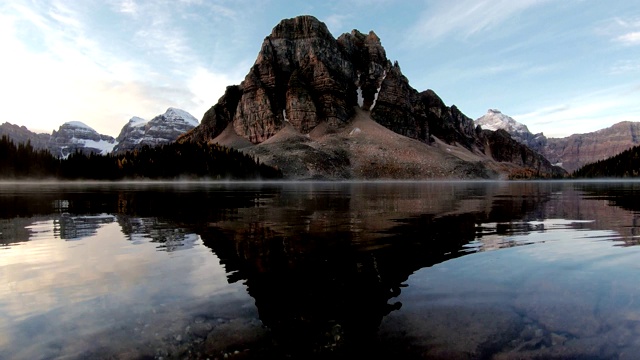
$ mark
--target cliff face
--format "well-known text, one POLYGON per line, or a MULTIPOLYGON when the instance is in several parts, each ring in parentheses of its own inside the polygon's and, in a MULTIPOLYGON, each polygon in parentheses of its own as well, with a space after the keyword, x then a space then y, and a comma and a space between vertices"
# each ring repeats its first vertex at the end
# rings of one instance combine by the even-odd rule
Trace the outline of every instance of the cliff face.
MULTIPOLYGON (((354 30, 335 39, 324 24, 310 15, 281 21, 264 40, 255 63, 240 85, 229 86, 224 95, 204 116, 200 126, 181 137, 178 141, 210 141, 223 142, 235 137, 230 143, 239 143, 238 139, 260 146, 259 150, 248 147, 246 151, 271 159, 276 166, 288 166, 292 162, 306 158, 312 159, 300 166, 309 169, 323 158, 317 156, 321 151, 331 160, 337 154, 345 168, 339 171, 340 177, 355 176, 352 165, 365 160, 353 158, 356 151, 343 143, 336 143, 323 138, 322 145, 318 145, 318 139, 326 135, 342 133, 358 116, 371 119, 391 131, 422 143, 429 153, 441 151, 435 145, 437 141, 460 147, 471 154, 472 161, 491 168, 496 159, 487 156, 484 150, 493 137, 481 137, 472 120, 454 106, 448 107, 431 89, 420 93, 409 85, 398 64, 389 60, 378 36, 372 31, 367 34, 354 30), (294 151, 272 145, 284 138, 297 141, 301 146, 294 151), (290 154, 287 165, 278 161, 290 154), (326 146, 333 146, 332 150, 326 151, 326 146), (294 132, 301 136, 289 137, 294 132), (276 136, 284 131, 287 135, 276 136), (363 111, 366 115, 356 115, 363 111)), ((554 171, 548 162, 541 167, 543 173, 551 175, 554 171)), ((401 173, 397 176, 421 177, 420 174, 401 173)), ((516 146, 520 145, 509 138, 501 140, 516 146)))
POLYGON ((560 163, 563 168, 570 172, 572 172, 585 165, 614 156, 634 146, 640 145, 640 123, 636 122, 620 122, 608 128, 589 133, 581 134, 575 134, 565 138, 549 138, 540 151, 544 155, 552 162, 560 163))
POLYGON ((419 94, 410 86, 397 65, 392 67, 376 33, 363 34, 356 30, 335 39, 323 23, 310 16, 302 16, 292 19, 284 20, 274 28, 271 34, 265 38, 255 63, 240 86, 230 86, 220 101, 205 114, 201 126, 189 135, 189 140, 211 140, 231 124, 236 133, 255 144, 261 143, 274 135, 287 123, 302 134, 308 134, 320 124, 327 124, 332 128, 338 128, 348 122, 354 115, 354 107, 372 111, 372 117, 398 133, 417 139, 428 140, 428 133, 424 111, 418 120, 413 116, 419 103, 419 94), (402 121, 395 121, 399 113, 402 121))

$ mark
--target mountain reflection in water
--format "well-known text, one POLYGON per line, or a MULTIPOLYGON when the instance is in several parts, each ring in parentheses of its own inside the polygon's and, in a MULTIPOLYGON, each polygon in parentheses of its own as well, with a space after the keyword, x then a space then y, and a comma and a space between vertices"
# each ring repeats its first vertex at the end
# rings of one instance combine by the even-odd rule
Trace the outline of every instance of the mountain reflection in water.
MULTIPOLYGON (((0 245, 5 250, 0 256, 10 256, 13 250, 38 242, 34 225, 53 221, 53 238, 76 242, 89 241, 107 224, 116 224, 131 247, 154 243, 157 250, 172 253, 185 250, 182 256, 170 261, 183 261, 201 244, 210 249, 223 267, 229 284, 241 284, 255 301, 258 317, 265 329, 250 325, 225 334, 215 322, 199 333, 192 330, 140 344, 130 338, 126 356, 148 356, 203 358, 234 355, 255 358, 290 357, 392 356, 397 357, 464 357, 479 358, 500 354, 505 357, 566 356, 602 356, 602 350, 574 349, 568 353, 543 352, 541 345, 552 347, 544 338, 563 337, 564 344, 578 338, 575 334, 546 331, 534 345, 522 339, 532 315, 514 315, 513 324, 502 330, 503 341, 490 334, 473 344, 473 339, 459 339, 466 347, 452 345, 444 351, 429 341, 439 336, 425 319, 421 325, 412 325, 402 314, 430 311, 420 305, 432 295, 403 294, 414 278, 422 280, 423 269, 469 254, 520 245, 562 241, 562 231, 605 230, 616 245, 637 245, 640 184, 550 183, 410 183, 188 184, 95 184, 88 186, 76 184, 40 186, 14 185, 0 189, 0 245)), ((123 357, 121 348, 110 349, 108 343, 99 349, 86 349, 73 354, 57 353, 50 357, 123 357)), ((194 318, 187 329, 195 328, 205 312, 201 306, 183 316, 194 318)), ((0 340, 0 356, 21 354, 0 340)), ((210 310, 215 312, 218 297, 211 297, 210 310)), ((138 286, 168 286, 149 282, 138 286)), ((102 330, 106 338, 115 330, 102 330)), ((180 280, 171 278, 167 282, 175 285, 180 280)), ((207 283, 205 275, 196 281, 207 283)))

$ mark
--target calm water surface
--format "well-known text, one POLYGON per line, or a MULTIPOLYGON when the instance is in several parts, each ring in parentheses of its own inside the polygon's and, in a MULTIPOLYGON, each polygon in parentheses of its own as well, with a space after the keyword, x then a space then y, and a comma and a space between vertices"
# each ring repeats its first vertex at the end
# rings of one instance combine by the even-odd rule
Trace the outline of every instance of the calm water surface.
POLYGON ((636 359, 640 353, 640 246, 640 182, 504 182, 438 183, 152 183, 0 184, 0 359, 344 358, 430 358, 515 359, 556 358, 636 359))

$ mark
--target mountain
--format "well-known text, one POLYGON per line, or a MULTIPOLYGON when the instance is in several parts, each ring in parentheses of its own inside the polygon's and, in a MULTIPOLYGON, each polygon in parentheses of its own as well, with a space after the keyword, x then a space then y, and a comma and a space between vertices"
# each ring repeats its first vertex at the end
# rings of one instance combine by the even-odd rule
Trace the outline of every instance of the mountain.
POLYGON ((410 86, 397 63, 389 60, 379 38, 373 31, 364 34, 356 30, 334 38, 323 23, 310 15, 282 20, 265 39, 254 64, 241 84, 229 86, 218 102, 206 112, 200 125, 179 138, 180 142, 203 141, 236 147, 270 165, 278 166, 288 178, 489 178, 528 174, 542 177, 561 176, 563 171, 553 166, 544 158, 508 136, 481 130, 455 106, 447 107, 432 89, 420 92, 410 86))
POLYGON ((537 151, 543 147, 547 138, 541 133, 534 134, 530 132, 526 125, 518 122, 510 116, 504 114, 498 110, 494 109, 489 109, 485 115, 475 120, 475 126, 481 126, 482 129, 496 131, 500 129, 504 130, 511 135, 513 139, 537 151))
POLYGON ((27 129, 26 127, 14 125, 7 122, 0 126, 0 136, 5 135, 16 144, 25 143, 30 142, 33 147, 37 150, 46 149, 53 155, 60 158, 64 158, 78 150, 86 154, 92 153, 105 154, 111 151, 115 145, 115 139, 107 135, 100 134, 84 123, 77 121, 64 123, 57 131, 54 130, 51 135, 42 133, 38 134, 27 129))
POLYGON ((609 158, 626 150, 635 146, 640 145, 640 122, 621 122, 604 129, 589 133, 581 134, 575 134, 565 138, 549 138, 544 148, 543 153, 550 161, 554 161, 561 164, 567 171, 572 172, 586 164, 609 158))
POLYGON ((48 149, 55 157, 66 158, 71 154, 77 151, 87 154, 93 153, 100 154, 106 154, 112 151, 116 144, 115 139, 110 136, 97 133, 94 129, 79 121, 73 121, 63 124, 56 132, 54 129, 47 145, 48 149))
POLYGON ((0 136, 5 135, 16 144, 30 142, 35 149, 47 149, 56 157, 66 158, 70 154, 78 150, 88 155, 90 153, 105 154, 113 152, 132 150, 146 145, 153 146, 170 143, 176 140, 178 136, 194 128, 199 124, 198 120, 186 111, 170 107, 164 114, 159 115, 148 121, 138 117, 131 118, 123 127, 119 135, 116 139, 110 136, 99 134, 89 126, 79 121, 66 122, 50 135, 46 134, 36 134, 25 127, 6 123, 0 125, 0 136))
POLYGON ((164 114, 159 115, 148 121, 138 117, 134 117, 124 126, 116 139, 117 143, 113 152, 118 152, 131 150, 145 146, 155 146, 172 142, 176 140, 178 136, 190 130, 199 125, 198 120, 190 114, 182 110, 173 108, 169 108, 164 114))
POLYGON ((12 124, 5 122, 0 127, 0 137, 6 136, 10 139, 16 144, 25 143, 30 142, 32 146, 36 149, 46 149, 50 138, 50 134, 40 133, 36 133, 29 130, 24 126, 20 126, 12 124))
POLYGON ((576 134, 563 138, 547 138, 541 133, 533 134, 522 124, 496 110, 489 110, 485 115, 475 121, 475 124, 489 130, 503 129, 519 142, 538 152, 548 159, 551 163, 556 164, 571 172, 587 164, 606 159, 632 147, 640 144, 640 122, 620 122, 608 128, 589 133, 576 134))

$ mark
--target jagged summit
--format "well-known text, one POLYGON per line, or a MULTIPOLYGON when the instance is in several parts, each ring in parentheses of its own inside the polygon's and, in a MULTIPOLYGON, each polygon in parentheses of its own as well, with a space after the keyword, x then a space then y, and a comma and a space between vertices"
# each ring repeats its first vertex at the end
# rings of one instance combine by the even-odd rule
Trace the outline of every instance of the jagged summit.
MULTIPOLYGON (((354 173, 354 162, 369 161, 370 165, 379 161, 381 157, 359 152, 349 141, 338 142, 317 140, 331 134, 343 134, 344 129, 352 127, 355 117, 366 117, 387 129, 421 144, 425 156, 433 159, 433 152, 446 159, 439 144, 447 144, 449 152, 453 152, 452 147, 462 147, 468 155, 450 161, 474 162, 473 167, 484 168, 482 157, 491 157, 492 135, 485 135, 455 106, 448 107, 432 90, 419 92, 411 86, 397 63, 389 60, 379 37, 372 30, 365 34, 357 29, 334 38, 324 23, 312 16, 306 15, 281 21, 264 40, 255 62, 241 84, 228 86, 224 95, 204 115, 200 125, 179 139, 183 141, 219 142, 223 138, 243 146, 243 150, 269 160, 275 166, 284 166, 294 162, 294 157, 306 164, 296 168, 296 177, 306 172, 311 176, 333 176, 338 173, 338 177, 375 177, 376 172, 354 173), (335 164, 316 171, 318 162, 331 162, 335 164), (285 140, 289 147, 279 146, 285 140)), ((392 173, 398 177, 466 177, 491 176, 492 170, 462 170, 466 166, 439 171, 426 171, 423 166, 407 166, 392 173)), ((521 154, 525 150, 508 136, 500 139, 501 161, 513 158, 521 166, 530 166, 551 173, 551 166, 533 154, 525 156, 521 154)), ((504 171, 503 166, 495 164, 495 168, 504 171)), ((388 168, 393 162, 385 162, 388 168)))
POLYGON ((199 121, 193 116, 189 113, 183 110, 171 107, 170 106, 163 115, 167 118, 179 122, 183 122, 189 125, 194 127, 199 125, 199 121))
POLYGON ((145 146, 155 146, 172 142, 176 140, 179 136, 199 125, 198 120, 186 111, 170 107, 164 114, 159 115, 148 121, 138 117, 134 117, 124 126, 116 139, 118 143, 112 151, 116 152, 131 150, 145 146))
POLYGON ((489 109, 485 115, 475 120, 475 125, 480 125, 483 129, 495 131, 501 129, 505 130, 510 133, 519 132, 529 132, 527 126, 523 124, 518 122, 510 116, 503 114, 500 110, 494 109, 489 109))
POLYGON ((313 16, 311 15, 302 15, 297 17, 283 20, 273 28, 271 34, 268 36, 272 39, 284 38, 293 39, 299 39, 319 37, 324 38, 329 38, 333 39, 333 37, 325 24, 313 16))

